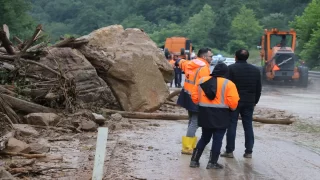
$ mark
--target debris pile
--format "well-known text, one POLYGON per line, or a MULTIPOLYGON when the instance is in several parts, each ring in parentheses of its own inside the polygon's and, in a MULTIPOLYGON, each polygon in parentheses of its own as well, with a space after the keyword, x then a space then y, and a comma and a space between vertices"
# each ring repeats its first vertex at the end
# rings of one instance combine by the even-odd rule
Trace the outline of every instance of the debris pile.
POLYGON ((52 160, 49 142, 65 141, 71 137, 64 137, 63 134, 68 133, 95 132, 99 126, 107 126, 112 131, 123 129, 132 129, 134 126, 130 120, 122 117, 119 113, 106 117, 92 112, 100 112, 101 108, 130 111, 151 112, 158 110, 162 104, 166 102, 169 95, 169 89, 166 84, 173 79, 173 69, 164 56, 147 34, 139 29, 124 29, 120 24, 99 29, 85 36, 78 38, 63 38, 55 44, 50 45, 43 34, 42 25, 38 25, 30 39, 22 40, 17 37, 10 38, 9 28, 4 25, 0 32, 0 155, 4 157, 18 157, 21 162, 10 164, 5 164, 0 171, 0 178, 11 178, 10 173, 18 177, 42 174, 53 169, 69 169, 70 167, 62 168, 55 167, 41 168, 39 159, 48 159, 52 160))

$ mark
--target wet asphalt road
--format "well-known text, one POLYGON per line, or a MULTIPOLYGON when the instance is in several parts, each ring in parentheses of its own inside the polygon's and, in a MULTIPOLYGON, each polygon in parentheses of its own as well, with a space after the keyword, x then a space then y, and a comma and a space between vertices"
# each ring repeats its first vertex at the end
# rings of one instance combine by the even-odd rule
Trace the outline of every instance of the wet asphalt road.
MULTIPOLYGON (((221 170, 208 170, 205 168, 208 160, 211 143, 206 147, 200 161, 200 168, 189 168, 189 164, 191 155, 181 155, 181 136, 185 134, 187 125, 186 122, 166 122, 158 122, 161 126, 156 128, 152 131, 143 131, 126 133, 122 138, 137 146, 152 147, 152 148, 145 150, 132 151, 134 159, 129 165, 132 168, 131 175, 142 179, 177 180, 209 180, 213 179, 238 180, 293 180, 302 180, 306 179, 311 180, 317 180, 320 176, 320 157, 319 155, 291 142, 268 136, 268 133, 259 130, 260 127, 255 127, 255 145, 252 159, 243 159, 244 145, 243 129, 240 121, 238 128, 235 154, 235 158, 231 159, 220 158, 219 161, 225 168, 221 170)), ((199 138, 201 134, 200 128, 196 133, 199 138)), ((225 141, 224 139, 223 150, 225 146, 225 141)))

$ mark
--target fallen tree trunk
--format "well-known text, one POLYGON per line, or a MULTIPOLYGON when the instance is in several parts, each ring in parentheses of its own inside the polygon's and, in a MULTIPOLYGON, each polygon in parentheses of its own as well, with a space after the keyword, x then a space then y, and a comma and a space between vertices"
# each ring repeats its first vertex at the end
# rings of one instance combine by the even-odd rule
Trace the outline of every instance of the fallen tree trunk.
POLYGON ((0 33, 0 41, 2 41, 2 46, 6 49, 7 53, 11 55, 15 54, 15 52, 12 46, 12 44, 8 38, 5 31, 1 30, 0 33))
POLYGON ((293 123, 294 121, 287 118, 288 119, 283 119, 269 118, 257 117, 253 117, 253 121, 267 124, 280 124, 289 125, 293 123))
POLYGON ((41 112, 45 113, 56 112, 55 110, 47 107, 36 104, 23 100, 7 95, 3 94, 0 94, 0 95, 7 103, 11 105, 12 108, 17 110, 20 111, 27 113, 32 113, 41 112))
POLYGON ((122 115, 122 116, 127 118, 142 119, 148 119, 173 120, 186 120, 188 119, 188 115, 184 114, 166 113, 152 113, 134 112, 121 111, 106 109, 102 109, 103 113, 108 114, 113 114, 118 113, 122 115))
MULTIPOLYGON (((106 109, 102 109, 102 112, 105 114, 113 114, 118 113, 124 117, 128 118, 139 119, 147 119, 168 120, 188 120, 189 118, 187 114, 164 113, 153 113, 133 112, 121 111, 106 109)), ((289 119, 277 119, 271 118, 273 119, 267 118, 257 117, 253 117, 253 121, 268 124, 283 124, 288 125, 293 123, 295 121, 293 121, 289 119)))
POLYGON ((167 99, 168 100, 170 100, 174 97, 180 94, 180 93, 182 89, 177 89, 179 90, 176 90, 171 93, 170 94, 167 99))

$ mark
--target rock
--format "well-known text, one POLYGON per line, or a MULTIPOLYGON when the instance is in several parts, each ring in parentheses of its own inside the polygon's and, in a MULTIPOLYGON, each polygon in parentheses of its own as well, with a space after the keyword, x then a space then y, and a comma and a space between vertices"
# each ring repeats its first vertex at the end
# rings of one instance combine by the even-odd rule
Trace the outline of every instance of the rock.
MULTIPOLYGON (((57 71, 59 71, 58 63, 62 72, 64 72, 65 76, 69 79, 73 79, 75 84, 75 88, 76 100, 84 107, 91 107, 92 105, 102 107, 111 107, 121 109, 116 99, 108 86, 105 81, 101 79, 98 75, 96 70, 91 64, 78 50, 70 48, 50 48, 46 56, 40 58, 39 62, 44 64, 57 71)), ((56 77, 56 75, 40 67, 34 67, 33 70, 36 75, 41 75, 48 78, 52 78, 56 77)), ((35 94, 34 99, 39 96, 39 94, 35 94)), ((48 94, 48 92, 45 92, 44 96, 48 94)))
POLYGON ((29 153, 31 150, 30 146, 26 143, 21 141, 14 138, 10 138, 8 142, 7 146, 5 150, 6 152, 10 152, 25 153, 29 153))
POLYGON ((117 113, 116 113, 114 115, 113 113, 110 117, 112 122, 113 121, 121 121, 123 118, 121 114, 117 113))
POLYGON ((6 171, 4 167, 0 167, 0 179, 3 180, 16 180, 16 178, 15 178, 10 174, 12 173, 8 173, 10 172, 6 171))
POLYGON ((44 145, 37 143, 33 143, 29 144, 29 145, 31 149, 30 153, 36 154, 40 154, 47 153, 50 151, 50 147, 48 147, 44 145))
POLYGON ((86 36, 79 38, 89 40, 88 44, 79 49, 97 70, 100 77, 106 81, 112 90, 123 110, 130 111, 153 111, 159 108, 165 101, 169 94, 169 90, 165 81, 170 82, 173 77, 173 69, 167 61, 154 42, 143 32, 139 29, 126 29, 125 31, 121 25, 115 25, 99 29, 86 36))
POLYGON ((25 116, 26 122, 27 123, 33 125, 47 126, 51 125, 55 125, 59 119, 59 116, 53 113, 32 113, 25 116))
POLYGON ((34 136, 39 136, 39 132, 34 128, 31 126, 27 124, 13 124, 13 128, 17 131, 19 131, 22 135, 29 136, 29 135, 34 136))
POLYGON ((106 120, 105 117, 100 114, 92 113, 92 114, 94 117, 94 121, 98 124, 100 125, 104 124, 106 120))
POLYGON ((87 131, 96 131, 97 129, 97 124, 94 122, 89 120, 83 119, 82 119, 80 123, 80 126, 82 130, 87 131))

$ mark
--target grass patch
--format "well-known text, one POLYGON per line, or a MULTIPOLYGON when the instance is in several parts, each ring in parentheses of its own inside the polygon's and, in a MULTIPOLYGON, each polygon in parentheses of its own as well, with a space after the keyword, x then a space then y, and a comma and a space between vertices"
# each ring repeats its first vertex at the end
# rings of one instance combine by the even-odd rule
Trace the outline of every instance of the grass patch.
POLYGON ((311 124, 301 123, 297 123, 295 126, 297 129, 298 130, 302 132, 309 133, 320 133, 320 125, 311 124))

